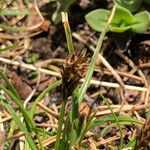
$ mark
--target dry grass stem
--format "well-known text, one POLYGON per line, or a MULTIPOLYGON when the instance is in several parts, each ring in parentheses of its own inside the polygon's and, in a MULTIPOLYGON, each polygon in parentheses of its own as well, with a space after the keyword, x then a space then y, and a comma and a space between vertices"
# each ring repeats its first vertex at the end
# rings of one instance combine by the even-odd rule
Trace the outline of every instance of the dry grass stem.
POLYGON ((14 140, 19 138, 25 135, 25 133, 20 132, 16 134, 9 138, 7 139, 10 140, 14 140))
MULTIPOLYGON (((50 144, 54 143, 56 140, 56 136, 52 136, 48 138, 47 138, 42 141, 43 146, 45 147, 49 145, 50 144)), ((37 145, 38 147, 40 146, 38 145, 37 145)))
POLYGON ((36 89, 35 89, 33 90, 32 91, 29 96, 28 96, 24 102, 24 104, 23 104, 26 109, 28 103, 32 98, 34 95, 36 91, 36 89))
MULTIPOLYGON (((130 111, 131 112, 136 110, 140 110, 145 109, 148 107, 145 105, 122 105, 124 106, 120 105, 112 105, 111 107, 113 112, 115 113, 118 112, 124 112, 122 111, 129 112, 130 111)), ((108 115, 106 114, 111 114, 111 112, 109 109, 107 110, 100 111, 100 110, 98 112, 97 111, 95 115, 97 116, 108 115)), ((103 106, 101 107, 97 107, 99 108, 97 109, 102 109, 102 107, 104 108, 105 107, 105 110, 107 106, 103 106)))
MULTIPOLYGON (((92 80, 91 79, 90 84, 101 86, 108 87, 116 88, 120 88, 120 85, 116 83, 107 82, 103 81, 92 80)), ((146 92, 148 91, 148 88, 141 87, 128 85, 125 85, 125 89, 132 90, 134 90, 146 92)), ((84 82, 84 79, 81 79, 81 82, 84 82)))
MULTIPOLYGON (((0 57, 0 61, 5 63, 18 66, 28 69, 36 71, 39 71, 44 73, 47 74, 59 77, 61 77, 61 75, 59 73, 45 69, 41 68, 38 68, 33 65, 29 64, 26 64, 21 62, 15 61, 0 57)), ((120 88, 120 85, 116 83, 105 82, 101 81, 91 80, 91 82, 89 83, 96 85, 116 88, 120 88)), ((147 88, 139 87, 135 86, 125 85, 125 89, 133 90, 142 91, 148 91, 148 89, 147 88)), ((81 79, 81 82, 84 82, 84 79, 81 79)))
POLYGON ((58 120, 58 115, 56 115, 54 111, 42 104, 43 103, 37 102, 37 106, 41 108, 45 111, 51 115, 56 119, 58 120))
POLYGON ((119 139, 121 137, 114 136, 106 139, 103 139, 98 142, 96 142, 96 146, 98 147, 98 146, 112 143, 114 141, 119 139))
MULTIPOLYGON (((115 51, 115 53, 128 63, 130 67, 135 68, 136 67, 137 69, 137 66, 131 61, 133 60, 131 60, 126 56, 120 52, 119 51, 115 51)), ((145 76, 144 75, 142 71, 143 70, 138 70, 139 77, 140 76, 141 76, 145 85, 145 87, 148 87, 148 83, 145 76)))
POLYGON ((119 75, 108 62, 100 53, 99 56, 99 57, 102 62, 105 66, 105 67, 109 69, 112 74, 113 76, 114 74, 114 76, 121 86, 123 88, 125 88, 124 82, 123 81, 119 75))
POLYGON ((145 102, 144 100, 145 105, 149 105, 148 104, 150 101, 150 85, 149 83, 148 91, 146 93, 145 98, 145 102))
POLYGON ((8 121, 12 119, 12 116, 9 116, 0 120, 0 123, 3 123, 8 121))
POLYGON ((28 69, 36 71, 38 71, 51 75, 59 77, 61 77, 61 75, 60 74, 46 69, 40 68, 35 67, 35 66, 30 64, 26 64, 22 62, 15 61, 0 57, 0 61, 5 63, 18 66, 28 69))
POLYGON ((150 63, 144 63, 142 64, 141 64, 137 67, 140 68, 142 69, 143 68, 150 68, 150 63))
POLYGON ((88 139, 88 140, 90 144, 90 149, 93 150, 97 150, 95 141, 91 138, 88 139))
MULTIPOLYGON (((4 124, 2 123, 0 123, 0 131, 4 131, 4 124)), ((0 120, 2 120, 2 116, 0 114, 0 120)))
POLYGON ((52 128, 58 128, 58 125, 54 124, 44 123, 38 124, 40 123, 36 123, 37 128, 38 127, 49 128, 49 127, 52 128))
POLYGON ((53 59, 48 59, 43 61, 39 61, 35 63, 35 66, 38 67, 45 67, 49 64, 53 63, 57 63, 60 64, 58 63, 63 64, 67 61, 64 59, 59 59, 55 58, 53 59))
MULTIPOLYGON (((118 71, 116 69, 116 71, 120 76, 124 76, 129 78, 143 82, 143 78, 142 80, 141 77, 134 75, 130 74, 130 73, 118 71)), ((95 67, 95 71, 100 73, 109 74, 107 75, 112 75, 109 69, 100 67, 95 67)), ((123 81, 124 81, 124 80, 123 79, 123 81)))

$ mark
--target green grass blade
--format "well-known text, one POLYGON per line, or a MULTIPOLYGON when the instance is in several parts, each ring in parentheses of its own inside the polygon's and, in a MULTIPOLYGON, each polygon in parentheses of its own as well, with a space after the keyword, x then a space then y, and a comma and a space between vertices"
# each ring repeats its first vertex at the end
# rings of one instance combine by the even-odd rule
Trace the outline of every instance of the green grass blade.
MULTIPOLYGON (((28 123, 29 124, 29 123, 31 120, 31 119, 27 113, 27 112, 23 106, 22 103, 19 99, 16 99, 18 98, 14 96, 13 93, 12 93, 8 90, 2 85, 0 83, 0 89, 2 89, 5 93, 11 97, 18 106, 20 109, 25 119, 29 121, 27 121, 28 123)), ((30 124, 33 125, 33 123, 30 124)), ((29 125, 29 126, 30 126, 31 125, 29 125)))
POLYGON ((29 144, 32 150, 36 150, 36 148, 37 150, 36 145, 34 141, 30 135, 29 132, 28 134, 25 126, 20 120, 20 116, 19 118, 18 116, 14 110, 13 109, 11 105, 4 99, 3 98, 3 102, 4 106, 11 115, 19 129, 23 132, 25 133, 25 137, 29 144))
POLYGON ((78 118, 74 120, 73 121, 71 124, 72 129, 71 127, 70 137, 69 148, 69 150, 71 150, 71 148, 75 143, 77 141, 78 135, 78 129, 79 119, 78 118))
POLYGON ((69 146, 69 141, 68 143, 69 140, 70 131, 71 129, 70 130, 71 126, 70 117, 71 117, 70 114, 71 116, 70 112, 67 116, 66 120, 65 120, 63 132, 61 145, 61 149, 64 150, 68 150, 69 146))
MULTIPOLYGON (((21 101, 18 93, 16 90, 7 77, 0 68, 0 74, 4 80, 6 82, 9 89, 16 98, 17 96, 17 100, 18 99, 21 101)), ((21 102, 21 103, 22 103, 23 102, 21 102)))
MULTIPOLYGON (((116 121, 113 116, 106 116, 108 117, 104 117, 99 119, 94 119, 87 128, 87 130, 92 129, 90 128, 94 128, 93 127, 106 122, 116 122, 116 121)), ((136 124, 143 124, 143 122, 135 118, 130 117, 118 116, 117 117, 119 122, 124 122, 136 124)))
POLYGON ((35 101, 32 106, 29 113, 30 113, 31 118, 33 118, 34 115, 36 111, 36 103, 41 101, 43 97, 44 97, 46 93, 61 85, 62 81, 61 80, 57 80, 59 81, 56 81, 48 86, 47 88, 43 90, 40 94, 35 100, 35 101))
POLYGON ((77 96, 79 90, 79 86, 78 88, 77 86, 72 95, 72 105, 71 118, 72 122, 73 121, 78 118, 79 118, 79 104, 80 103, 76 102, 77 96))
POLYGON ((85 126, 83 123, 83 126, 81 130, 81 132, 79 138, 79 145, 81 145, 81 143, 86 133, 87 129, 93 120, 95 115, 95 113, 89 118, 88 122, 86 122, 85 126))
POLYGON ((49 131, 45 131, 47 130, 41 128, 37 128, 39 135, 40 135, 44 137, 53 136, 55 134, 49 131))
MULTIPOLYGON (((113 116, 105 116, 107 117, 103 117, 99 119, 94 119, 91 121, 90 122, 90 123, 86 125, 86 126, 82 132, 81 134, 80 141, 82 141, 87 132, 94 127, 100 125, 104 123, 111 122, 113 123, 116 122, 116 121, 113 116)), ((143 124, 143 122, 134 118, 129 117, 117 116, 118 120, 118 122, 130 123, 137 124, 143 124)))
POLYGON ((17 45, 12 45, 14 46, 9 46, 5 48, 1 49, 0 48, 0 53, 2 53, 6 51, 11 51, 13 49, 17 47, 17 45))
POLYGON ((101 96, 108 106, 110 111, 111 111, 111 113, 113 116, 119 129, 120 135, 120 140, 121 138, 120 143, 120 147, 123 147, 123 135, 120 124, 119 123, 117 116, 116 116, 111 107, 107 99, 101 94, 101 96))
POLYGON ((36 128, 36 126, 34 122, 30 117, 28 113, 23 106, 20 100, 21 99, 18 99, 8 90, 3 86, 0 84, 0 89, 1 89, 9 96, 10 96, 19 107, 24 117, 26 124, 28 130, 30 131, 34 131, 37 137, 37 138, 39 141, 41 148, 41 150, 43 150, 43 148, 40 138, 38 134, 38 132, 36 128))
POLYGON ((91 78, 93 74, 94 69, 98 56, 99 52, 101 49, 104 38, 107 31, 108 30, 114 16, 116 9, 116 4, 113 8, 112 12, 108 21, 106 24, 105 28, 104 29, 101 34, 99 39, 95 50, 93 56, 91 60, 91 62, 88 69, 87 74, 86 76, 83 84, 80 91, 79 90, 78 99, 77 101, 80 103, 82 102, 84 95, 85 94, 90 82, 91 78))
POLYGON ((70 56, 71 55, 75 52, 74 49, 72 37, 71 31, 68 19, 68 16, 66 12, 62 12, 62 20, 64 27, 67 41, 67 45, 70 56))
POLYGON ((135 149, 136 141, 134 138, 133 140, 131 140, 127 145, 126 144, 122 150, 134 150, 135 149))
POLYGON ((104 137, 107 133, 111 131, 112 128, 117 126, 116 123, 110 123, 112 124, 108 125, 103 129, 102 130, 100 134, 100 137, 104 137))
MULTIPOLYGON (((8 131, 7 137, 8 139, 12 137, 15 129, 16 127, 16 123, 13 119, 10 124, 9 133, 8 131)), ((17 114, 18 118, 21 118, 18 116, 17 114)))
MULTIPOLYGON (((111 131, 112 128, 117 127, 118 127, 116 123, 110 123, 112 124, 108 125, 103 129, 102 130, 100 134, 100 137, 104 137, 107 133, 111 131)), ((132 125, 132 122, 121 122, 118 124, 123 125, 132 125)))
POLYGON ((67 100, 63 100, 62 103, 62 104, 59 117, 58 126, 56 140, 55 144, 55 148, 53 149, 58 150, 60 150, 61 142, 60 138, 61 140, 62 127, 65 113, 66 103, 67 105, 67 100))

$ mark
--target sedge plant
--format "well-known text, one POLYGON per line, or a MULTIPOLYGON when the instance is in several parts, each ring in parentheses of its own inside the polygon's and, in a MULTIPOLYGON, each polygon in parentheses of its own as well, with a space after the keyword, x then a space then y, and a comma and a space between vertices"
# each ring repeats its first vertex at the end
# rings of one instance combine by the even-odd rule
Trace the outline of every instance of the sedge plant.
POLYGON ((100 119, 95 118, 94 115, 89 118, 87 122, 85 122, 85 117, 79 113, 79 105, 82 103, 84 95, 86 92, 90 83, 90 82, 94 69, 98 55, 101 48, 104 37, 107 32, 108 31, 114 17, 117 7, 115 4, 107 23, 105 25, 104 29, 101 34, 96 48, 94 52, 92 59, 91 57, 91 62, 89 65, 83 85, 82 85, 80 89, 78 85, 81 77, 79 72, 85 71, 84 70, 84 63, 86 59, 84 52, 75 52, 73 46, 72 40, 70 28, 68 20, 66 21, 63 20, 67 40, 67 44, 70 56, 62 70, 62 104, 59 117, 57 134, 56 139, 55 146, 55 150, 71 150, 73 147, 79 149, 82 147, 82 142, 87 132, 92 128, 98 125, 108 122, 116 122, 120 130, 121 138, 121 148, 123 144, 123 138, 121 130, 119 123, 126 123, 124 124, 133 123, 138 124, 138 123, 142 124, 142 122, 134 118, 128 117, 119 116, 115 116, 113 112, 111 116, 103 117, 100 119), (72 110, 65 115, 66 106, 68 99, 71 95, 72 97, 72 110), (84 60, 83 62, 81 61, 84 60))
MULTIPOLYGON (((44 149, 42 143, 40 135, 45 133, 47 136, 51 136, 51 132, 45 132, 37 128, 33 120, 34 116, 36 112, 36 104, 41 101, 45 94, 58 86, 62 85, 62 105, 60 110, 57 133, 56 134, 55 150, 70 150, 74 147, 78 148, 78 149, 82 148, 83 144, 82 142, 87 132, 94 127, 101 124, 110 122, 114 124, 115 122, 121 131, 120 124, 126 124, 132 123, 137 124, 141 124, 144 123, 134 118, 121 116, 115 116, 112 111, 112 115, 103 117, 99 119, 93 115, 88 118, 88 120, 85 120, 85 117, 79 113, 79 105, 82 103, 84 95, 89 87, 91 78, 93 74, 97 58, 102 46, 103 41, 106 33, 111 30, 118 28, 118 26, 112 27, 114 22, 114 18, 115 18, 118 11, 122 12, 122 10, 115 4, 111 12, 109 11, 103 16, 106 21, 102 29, 100 37, 90 63, 89 66, 87 66, 88 59, 87 55, 85 51, 77 52, 74 50, 72 37, 70 28, 66 13, 63 14, 64 16, 63 22, 66 36, 68 49, 69 53, 69 57, 66 62, 62 69, 62 79, 55 82, 47 87, 36 99, 31 108, 28 112, 23 106, 22 101, 19 96, 17 92, 13 86, 4 73, 0 70, 0 74, 3 78, 7 84, 7 88, 0 84, 0 89, 12 98, 21 110, 20 116, 16 115, 15 111, 9 103, 6 97, 2 97, 1 99, 5 108, 6 108, 13 118, 14 122, 18 125, 18 127, 24 134, 29 148, 33 150, 37 150, 37 146, 31 133, 35 133, 36 136, 39 141, 40 145, 40 149, 44 149), (69 99, 70 96, 72 101, 72 106, 71 111, 66 114, 65 109, 66 111, 66 105, 69 99), (86 72, 86 74, 84 82, 80 89, 79 85, 79 81, 83 76, 86 72), (23 116, 25 121, 23 122, 19 119, 23 116), (86 71, 87 67, 89 69, 86 71)), ((123 22, 123 28, 118 30, 123 30, 127 27, 125 22, 125 27, 123 22)), ((120 130, 121 144, 121 148, 123 139, 120 130)), ((128 17, 131 15, 127 13, 128 17)))

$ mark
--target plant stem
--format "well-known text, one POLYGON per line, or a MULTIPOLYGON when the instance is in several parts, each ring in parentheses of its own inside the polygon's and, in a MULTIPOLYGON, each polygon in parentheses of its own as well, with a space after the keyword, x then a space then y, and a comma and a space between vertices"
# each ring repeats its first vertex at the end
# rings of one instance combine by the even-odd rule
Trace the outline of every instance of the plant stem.
POLYGON ((67 99, 63 100, 60 113, 58 124, 58 128, 57 133, 55 146, 55 150, 60 150, 60 143, 62 128, 63 122, 65 111, 67 100, 65 100, 67 99))
POLYGON ((74 49, 72 37, 71 31, 68 19, 68 16, 66 12, 62 12, 62 20, 64 27, 67 41, 67 45, 69 53, 69 55, 72 55, 74 53, 74 49))
POLYGON ((85 78, 85 80, 82 86, 80 92, 79 90, 78 99, 77 101, 79 102, 79 104, 81 103, 84 96, 84 94, 85 94, 90 82, 91 78, 93 74, 94 69, 96 62, 96 61, 98 57, 98 55, 102 46, 102 45, 105 35, 107 32, 114 16, 115 14, 116 9, 116 5, 115 4, 112 10, 112 12, 109 18, 108 22, 107 22, 105 27, 101 34, 99 39, 95 50, 93 56, 91 60, 91 62, 88 69, 87 74, 85 78))

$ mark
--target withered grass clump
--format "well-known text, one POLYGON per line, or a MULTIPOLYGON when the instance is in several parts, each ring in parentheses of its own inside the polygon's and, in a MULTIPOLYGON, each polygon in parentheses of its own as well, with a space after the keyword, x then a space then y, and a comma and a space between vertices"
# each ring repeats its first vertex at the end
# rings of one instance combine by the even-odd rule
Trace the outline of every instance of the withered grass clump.
POLYGON ((147 119, 145 123, 141 129, 140 132, 137 137, 137 141, 136 150, 149 150, 150 148, 150 119, 147 119))
POLYGON ((75 53, 69 57, 66 61, 65 65, 63 67, 61 72, 62 76, 62 88, 63 98, 67 98, 72 95, 73 92, 77 86, 79 82, 79 81, 84 75, 87 67, 88 59, 86 52, 87 51, 81 51, 76 53, 75 53))

